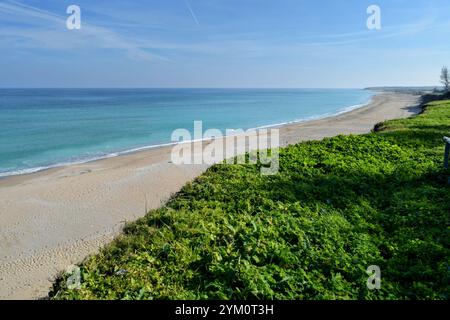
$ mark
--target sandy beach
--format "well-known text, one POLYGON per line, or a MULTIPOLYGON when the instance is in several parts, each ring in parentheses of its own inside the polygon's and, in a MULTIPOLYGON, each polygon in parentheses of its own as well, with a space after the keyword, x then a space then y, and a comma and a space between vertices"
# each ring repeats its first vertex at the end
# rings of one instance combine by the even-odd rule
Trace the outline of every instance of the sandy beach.
MULTIPOLYGON (((208 165, 176 165, 170 162, 171 147, 161 147, 121 156, 82 164, 56 168, 28 175, 8 177, 0 180, 0 299, 33 299, 42 298, 46 296, 54 278, 72 264, 77 263, 109 242, 119 233, 124 222, 134 220, 142 216, 149 210, 159 207, 185 184, 206 170, 208 165)), ((307 140, 320 139, 341 134, 357 134, 368 133, 376 123, 386 120, 411 116, 420 112, 419 96, 406 94, 380 93, 374 97, 369 105, 337 116, 323 119, 285 125, 280 127, 280 138, 281 146, 307 140)))

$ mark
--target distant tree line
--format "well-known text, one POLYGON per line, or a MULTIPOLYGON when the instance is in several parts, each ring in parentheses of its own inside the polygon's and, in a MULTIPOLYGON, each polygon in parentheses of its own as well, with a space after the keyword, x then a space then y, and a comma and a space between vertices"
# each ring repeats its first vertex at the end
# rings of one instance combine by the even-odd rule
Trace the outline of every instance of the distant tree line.
POLYGON ((441 100, 446 100, 450 99, 450 78, 449 71, 447 66, 443 66, 441 70, 440 80, 444 88, 442 89, 435 88, 432 93, 429 93, 423 94, 421 99, 423 104, 425 104, 432 101, 441 100))

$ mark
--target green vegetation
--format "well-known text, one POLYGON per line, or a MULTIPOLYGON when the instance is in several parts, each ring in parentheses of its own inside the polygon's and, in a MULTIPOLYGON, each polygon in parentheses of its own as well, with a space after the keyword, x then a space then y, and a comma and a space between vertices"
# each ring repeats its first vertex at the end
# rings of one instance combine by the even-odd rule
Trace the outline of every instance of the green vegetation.
POLYGON ((80 290, 70 290, 64 287, 67 274, 55 284, 53 294, 62 299, 442 299, 448 299, 449 279, 449 226, 450 198, 449 171, 443 169, 443 136, 450 134, 450 101, 430 103, 422 115, 410 119, 390 121, 378 126, 378 132, 360 136, 340 136, 317 142, 302 143, 280 150, 280 173, 274 176, 261 176, 257 165, 216 165, 184 188, 162 209, 151 211, 144 218, 127 226, 124 234, 97 255, 91 257, 81 265, 82 286, 80 290), (371 265, 379 265, 382 273, 381 290, 368 291, 366 268, 371 265))

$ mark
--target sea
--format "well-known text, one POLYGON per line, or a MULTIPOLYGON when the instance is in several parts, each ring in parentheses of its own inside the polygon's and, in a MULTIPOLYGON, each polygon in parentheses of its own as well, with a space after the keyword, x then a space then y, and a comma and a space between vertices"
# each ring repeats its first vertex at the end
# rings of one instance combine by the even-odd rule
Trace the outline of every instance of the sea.
POLYGON ((95 160, 174 143, 171 139, 173 130, 186 129, 193 133, 195 121, 202 121, 203 130, 218 129, 225 133, 225 129, 245 129, 266 127, 326 117, 349 111, 369 103, 374 93, 368 90, 356 89, 0 89, 0 177, 30 173, 58 166, 95 160))

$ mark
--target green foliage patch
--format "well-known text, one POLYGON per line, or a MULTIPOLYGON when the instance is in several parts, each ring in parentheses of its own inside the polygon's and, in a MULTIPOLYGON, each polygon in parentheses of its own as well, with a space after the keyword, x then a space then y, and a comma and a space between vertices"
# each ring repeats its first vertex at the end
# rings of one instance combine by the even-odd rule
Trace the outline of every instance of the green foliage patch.
POLYGON ((380 132, 357 136, 339 136, 321 141, 300 143, 280 150, 280 172, 273 176, 261 176, 258 165, 215 165, 193 182, 189 183, 162 208, 150 212, 143 218, 126 226, 124 233, 99 253, 87 259, 81 266, 82 289, 69 290, 65 285, 66 275, 57 280, 51 295, 59 299, 448 299, 449 279, 449 227, 450 197, 449 172, 442 168, 443 147, 442 136, 450 134, 450 101, 430 103, 421 115, 408 119, 389 121, 382 124, 380 132), (367 290, 367 268, 370 264, 381 267, 381 290, 367 290))

